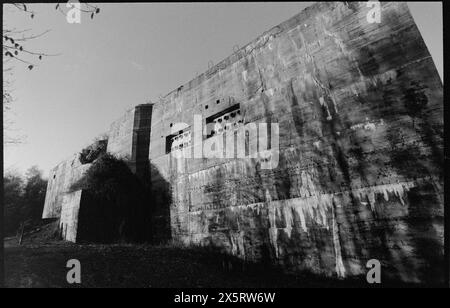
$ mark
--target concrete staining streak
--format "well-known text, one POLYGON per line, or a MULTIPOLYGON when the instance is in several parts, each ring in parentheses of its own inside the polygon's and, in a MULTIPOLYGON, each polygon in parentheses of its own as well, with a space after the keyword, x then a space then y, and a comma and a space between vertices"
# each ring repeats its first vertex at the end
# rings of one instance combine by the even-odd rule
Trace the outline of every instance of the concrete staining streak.
POLYGON ((333 196, 329 194, 325 194, 323 195, 317 195, 307 198, 296 198, 285 200, 281 203, 280 201, 269 203, 269 220, 271 228, 277 228, 276 222, 278 217, 284 217, 286 227, 277 229, 284 229, 290 238, 294 224, 294 213, 299 217, 301 229, 305 232, 308 232, 307 221, 307 217, 318 225, 323 227, 329 229, 327 213, 332 206, 333 196))
POLYGON ((372 187, 367 187, 359 189, 353 191, 355 195, 360 198, 361 202, 365 202, 362 200, 367 200, 373 211, 375 210, 376 195, 380 194, 384 196, 384 201, 389 201, 389 193, 394 194, 400 201, 402 205, 405 205, 405 199, 404 201, 405 193, 411 188, 415 186, 415 183, 411 181, 412 182, 397 183, 381 185, 376 186, 372 187))
MULTIPOLYGON (((307 270, 315 273, 343 277, 366 275, 366 261, 375 257, 391 270, 383 272, 387 278, 435 283, 443 278, 438 266, 444 256, 443 195, 443 86, 406 3, 400 2, 382 2, 383 24, 367 24, 366 16, 368 9, 365 3, 319 2, 267 32, 207 71, 152 104, 152 112, 143 118, 146 144, 135 138, 132 113, 127 113, 117 128, 117 147, 113 152, 140 153, 143 160, 147 155, 152 167, 148 176, 156 195, 162 195, 154 203, 155 212, 150 217, 158 242, 169 239, 186 244, 211 245, 246 261, 270 261, 291 272, 307 270), (279 165, 271 171, 263 170, 261 156, 250 159, 232 158, 176 159, 167 150, 174 123, 183 123, 196 135, 201 128, 195 128, 195 115, 201 111, 203 121, 217 117, 231 107, 238 108, 245 123, 280 123, 279 130, 273 139, 279 139, 279 165), (425 104, 420 116, 411 113, 409 99, 425 104)), ((77 166, 69 161, 51 172, 44 216, 58 216, 67 185, 66 177, 75 179, 77 166)), ((76 219, 76 197, 72 207, 66 206, 71 199, 66 196, 63 220, 76 219)), ((71 224, 65 225, 70 234, 71 224)))
MULTIPOLYGON (((307 174, 302 175, 307 188, 302 188, 302 193, 305 197, 246 205, 231 208, 231 210, 236 211, 243 208, 250 208, 257 211, 259 216, 261 208, 268 207, 269 229, 269 239, 277 258, 281 256, 278 238, 280 230, 284 231, 290 239, 298 217, 300 225, 302 231, 308 233, 312 222, 317 226, 330 230, 331 227, 335 258, 336 265, 335 269, 338 277, 345 277, 346 272, 342 257, 339 229, 335 211, 335 194, 324 194, 320 195, 316 194, 310 178, 307 174), (284 222, 285 227, 279 227, 280 222, 284 222)), ((393 194, 404 206, 406 193, 411 188, 415 186, 414 182, 399 183, 382 185, 369 188, 357 189, 341 193, 348 196, 352 193, 360 199, 362 204, 367 204, 362 200, 368 200, 372 210, 375 211, 376 195, 383 195, 385 201, 389 201, 389 194, 393 194)), ((230 239, 232 250, 232 254, 238 256, 245 258, 244 237, 244 231, 230 233, 230 239)))
POLYGON ((328 106, 325 102, 323 97, 320 97, 319 99, 321 106, 325 107, 325 108, 327 112, 327 120, 331 120, 332 118, 331 114, 329 110, 328 106))
POLYGON ((242 257, 245 261, 245 257, 244 238, 244 231, 238 231, 236 232, 230 232, 231 251, 232 255, 242 257))
POLYGON ((336 220, 336 216, 334 208, 334 206, 332 206, 332 218, 333 240, 335 255, 336 263, 335 267, 337 276, 342 278, 345 277, 345 269, 342 258, 341 244, 340 243, 339 228, 336 220))
MULTIPOLYGON (((304 59, 312 65, 313 70, 313 74, 307 73, 312 80, 316 87, 320 88, 324 94, 329 97, 333 104, 333 107, 336 114, 338 113, 337 104, 331 91, 328 87, 323 84, 320 80, 319 74, 316 62, 309 49, 308 43, 306 41, 303 34, 300 30, 300 27, 298 27, 301 41, 302 41, 302 46, 304 46, 304 59)), ((332 116, 330 112, 329 108, 324 98, 322 95, 319 99, 321 106, 325 107, 327 112, 327 119, 328 121, 332 120, 332 116)))
MULTIPOLYGON (((342 206, 341 198, 350 199, 351 195, 360 201, 363 206, 368 205, 372 211, 376 211, 377 196, 383 196, 384 201, 398 201, 405 206, 407 192, 418 184, 413 181, 378 185, 370 187, 358 188, 351 188, 350 190, 326 194, 321 194, 321 190, 316 187, 313 180, 315 175, 303 170, 300 175, 301 183, 299 190, 300 197, 283 200, 272 200, 270 192, 266 190, 266 202, 233 206, 226 209, 239 215, 248 209, 255 212, 258 216, 262 214, 262 209, 266 209, 269 223, 268 236, 276 258, 280 258, 283 254, 280 248, 281 242, 279 236, 281 231, 291 240, 293 230, 309 233, 314 226, 331 231, 332 241, 334 248, 335 270, 338 277, 346 277, 346 271, 343 261, 337 214, 335 210, 335 206, 342 206)), ((227 236, 229 240, 232 255, 246 259, 245 242, 245 232, 239 226, 237 230, 230 230, 227 236)), ((201 171, 189 176, 190 180, 198 184, 207 183, 209 177, 216 173, 217 166, 210 169, 201 171)), ((228 174, 245 174, 248 166, 243 162, 229 164, 225 164, 228 174)), ((200 214, 206 210, 190 211, 191 216, 200 214)), ((218 212, 224 209, 211 209, 207 212, 218 212)))
POLYGON ((315 195, 311 197, 301 198, 296 198, 280 201, 271 202, 267 204, 269 215, 269 231, 270 241, 274 249, 276 257, 279 258, 278 235, 279 229, 283 229, 290 239, 295 225, 295 214, 300 220, 300 226, 303 232, 308 232, 307 219, 314 222, 318 225, 327 229, 329 229, 329 225, 327 217, 327 212, 332 208, 333 196, 330 194, 324 194, 322 195, 315 195), (284 219, 285 227, 283 228, 277 227, 278 217, 281 221, 282 216, 284 219))

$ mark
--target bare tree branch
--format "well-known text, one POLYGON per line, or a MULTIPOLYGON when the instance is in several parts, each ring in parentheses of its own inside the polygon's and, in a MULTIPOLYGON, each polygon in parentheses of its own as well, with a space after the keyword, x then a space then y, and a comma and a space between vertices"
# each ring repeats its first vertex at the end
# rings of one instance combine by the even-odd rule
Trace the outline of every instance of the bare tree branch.
MULTIPOLYGON (((21 143, 25 138, 22 136, 13 138, 10 134, 13 121, 6 118, 6 114, 10 112, 10 109, 13 99, 10 79, 14 68, 14 63, 22 63, 26 65, 29 70, 33 69, 36 65, 36 58, 40 61, 45 57, 57 56, 61 54, 53 54, 37 50, 33 50, 25 46, 29 41, 41 38, 51 31, 47 30, 37 34, 32 33, 32 28, 23 29, 9 28, 4 23, 2 28, 3 72, 3 109, 4 119, 3 123, 4 141, 4 145, 13 145, 21 143)), ((24 3, 7 3, 3 5, 4 11, 12 12, 17 11, 27 15, 32 19, 39 14, 32 9, 32 4, 24 3)), ((91 19, 100 12, 99 8, 93 5, 86 3, 80 3, 79 12, 86 14, 90 14, 91 19)), ((68 11, 78 7, 73 5, 68 9, 64 10, 62 6, 66 7, 66 3, 57 3, 55 9, 66 17, 68 11)))
MULTIPOLYGON (((28 69, 31 69, 37 65, 35 60, 21 56, 18 56, 22 53, 31 56, 37 56, 40 61, 44 58, 42 57, 57 56, 61 54, 51 54, 46 52, 31 50, 25 47, 24 45, 28 41, 39 38, 47 34, 51 30, 47 30, 38 34, 28 34, 31 29, 20 30, 10 29, 3 24, 3 52, 4 54, 3 59, 7 58, 15 60, 28 65, 28 69)), ((90 14, 91 19, 101 11, 97 6, 87 3, 81 3, 79 8, 73 4, 70 9, 78 9, 82 13, 90 14)), ((23 3, 9 3, 10 6, 23 13, 28 14, 32 19, 37 13, 33 10, 32 10, 29 4, 23 3)), ((66 16, 69 9, 64 10, 62 7, 66 7, 65 3, 57 3, 55 9, 62 14, 66 16)))

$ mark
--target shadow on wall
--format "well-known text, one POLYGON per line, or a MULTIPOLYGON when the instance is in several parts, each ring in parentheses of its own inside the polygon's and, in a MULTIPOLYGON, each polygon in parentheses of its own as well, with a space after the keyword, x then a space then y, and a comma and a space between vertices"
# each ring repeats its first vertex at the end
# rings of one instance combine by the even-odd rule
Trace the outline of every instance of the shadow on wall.
POLYGON ((152 242, 156 244, 168 242, 172 239, 171 229, 170 206, 172 203, 172 192, 170 183, 166 181, 160 172, 153 164, 149 163, 148 169, 151 175, 145 178, 150 179, 150 183, 148 184, 150 197, 149 199, 150 209, 150 223, 152 238, 152 242))
MULTIPOLYGON (((427 92, 422 91, 425 87, 405 73, 385 86, 384 95, 380 97, 381 89, 372 89, 365 95, 357 96, 361 104, 366 106, 365 117, 372 119, 383 119, 387 128, 383 134, 383 127, 373 132, 355 134, 350 128, 355 121, 350 112, 335 113, 331 107, 331 120, 326 119, 328 114, 323 105, 315 104, 316 113, 321 115, 321 134, 315 132, 301 116, 299 101, 291 86, 287 99, 291 100, 293 119, 298 136, 306 135, 318 140, 325 140, 331 147, 327 149, 314 149, 314 154, 318 159, 317 167, 323 161, 333 162, 334 168, 317 168, 320 187, 329 188, 337 184, 334 189, 350 190, 354 187, 369 187, 394 184, 398 181, 413 181, 414 186, 402 196, 384 196, 375 193, 375 205, 373 210, 363 210, 362 201, 350 194, 350 203, 339 209, 334 206, 341 244, 343 261, 347 268, 351 267, 351 260, 356 257, 364 261, 373 258, 379 259, 391 278, 402 278, 408 281, 421 281, 427 283, 438 283, 443 281, 443 250, 442 233, 443 223, 442 210, 443 206, 442 195, 442 127, 434 112, 427 104, 427 92), (418 105, 423 105, 420 112, 411 113, 410 109, 418 110, 418 105)), ((326 104, 332 106, 331 98, 324 94, 326 104)), ((439 89, 439 85, 429 81, 432 88, 439 89)), ((320 97, 311 97, 311 101, 317 102, 320 97)), ((280 165, 284 164, 281 156, 280 165)))
MULTIPOLYGON (((128 163, 109 154, 104 154, 96 160, 83 178, 72 186, 72 190, 83 189, 80 205, 78 220, 77 242, 113 243, 122 242, 152 242, 161 237, 158 233, 159 229, 156 225, 161 220, 170 221, 169 217, 155 219, 155 213, 167 213, 160 210, 156 211, 155 208, 160 208, 169 207, 168 203, 163 204, 159 203, 163 196, 170 196, 168 183, 160 181, 156 190, 152 185, 147 174, 138 176, 131 171, 128 163)), ((154 169, 146 166, 145 170, 149 171, 154 169)), ((155 177, 159 175, 155 171, 151 172, 155 177)))
MULTIPOLYGON (((282 177, 274 177, 267 171, 261 171, 256 164, 254 183, 238 186, 240 203, 249 204, 299 198, 296 188, 310 186, 291 175, 293 163, 310 161, 304 170, 313 180, 315 193, 323 195, 332 194, 330 214, 328 218, 329 230, 315 226, 312 220, 307 237, 300 227, 301 218, 288 210, 291 220, 283 214, 274 219, 278 228, 291 227, 289 236, 277 231, 273 241, 259 213, 256 219, 242 212, 224 211, 218 216, 201 215, 199 226, 208 226, 210 244, 224 247, 237 256, 252 260, 258 244, 261 259, 273 258, 285 267, 299 268, 303 263, 317 271, 338 268, 347 276, 365 274, 367 260, 378 259, 383 267, 383 280, 419 282, 429 285, 440 285, 444 279, 443 228, 443 127, 441 119, 442 86, 433 75, 423 81, 410 72, 402 72, 389 79, 385 85, 373 85, 364 92, 341 101, 339 112, 332 106, 335 102, 331 91, 318 90, 303 93, 299 91, 301 79, 293 80, 280 90, 290 107, 292 127, 288 121, 279 124, 281 134, 294 129, 291 139, 297 150, 294 155, 281 152, 278 168, 284 172, 282 177), (317 121, 311 121, 310 114, 317 115, 317 121), (268 200, 265 194, 266 189, 271 193, 268 200), (287 226, 286 221, 292 221, 292 225, 287 226)), ((222 170, 218 168, 205 192, 213 194, 213 204, 219 208, 228 208, 229 202, 220 190, 228 185, 222 170)), ((260 94, 267 122, 275 121, 265 95, 260 94)), ((377 70, 370 75, 379 75, 377 70)))

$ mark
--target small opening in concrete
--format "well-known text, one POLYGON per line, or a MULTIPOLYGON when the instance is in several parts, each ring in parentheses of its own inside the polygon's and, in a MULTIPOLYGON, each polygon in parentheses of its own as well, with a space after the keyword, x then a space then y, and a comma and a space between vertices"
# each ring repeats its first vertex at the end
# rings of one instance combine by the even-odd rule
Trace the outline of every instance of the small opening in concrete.
POLYGON ((172 134, 166 137, 166 154, 167 154, 173 151, 190 145, 191 140, 191 136, 190 127, 188 127, 183 130, 178 131, 178 133, 172 134))
POLYGON ((222 133, 224 130, 228 130, 233 129, 236 127, 235 123, 241 123, 243 122, 238 122, 240 113, 240 104, 237 104, 225 109, 218 113, 211 116, 206 119, 207 130, 207 134, 206 139, 218 133, 222 133), (225 124, 225 129, 220 126, 225 124))
POLYGON ((208 109, 208 105, 207 106, 206 104, 205 109, 208 109))

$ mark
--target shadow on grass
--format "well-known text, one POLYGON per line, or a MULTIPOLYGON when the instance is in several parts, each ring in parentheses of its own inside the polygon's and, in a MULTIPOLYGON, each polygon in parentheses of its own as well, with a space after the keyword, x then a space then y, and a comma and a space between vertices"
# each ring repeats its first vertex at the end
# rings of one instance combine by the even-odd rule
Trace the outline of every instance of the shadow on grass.
POLYGON ((223 254, 214 249, 201 247, 193 247, 189 248, 170 245, 161 245, 157 246, 129 244, 113 245, 79 245, 62 242, 40 244, 29 243, 23 246, 11 246, 5 250, 6 287, 42 288, 51 287, 73 287, 94 288, 101 287, 178 288, 319 288, 368 287, 420 287, 420 285, 408 285, 385 281, 376 286, 367 284, 364 277, 342 280, 331 277, 323 277, 309 273, 293 274, 285 273, 279 268, 264 264, 245 262, 236 258, 223 254), (69 285, 66 281, 67 268, 66 264, 69 259, 78 259, 81 265, 82 285, 69 285))

